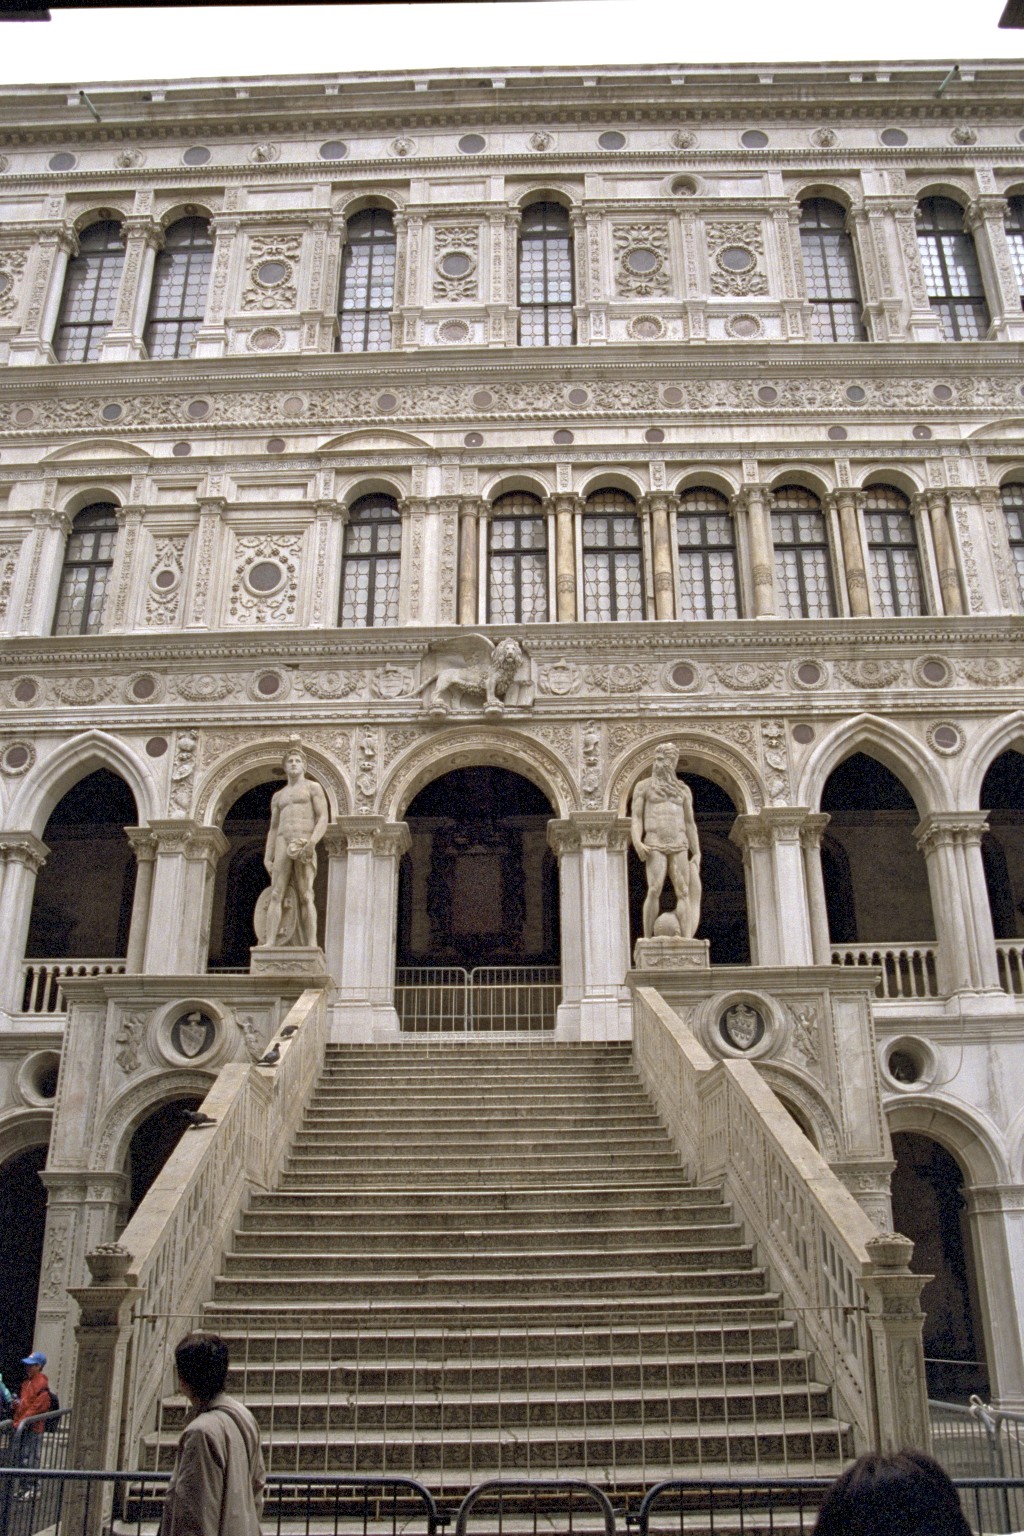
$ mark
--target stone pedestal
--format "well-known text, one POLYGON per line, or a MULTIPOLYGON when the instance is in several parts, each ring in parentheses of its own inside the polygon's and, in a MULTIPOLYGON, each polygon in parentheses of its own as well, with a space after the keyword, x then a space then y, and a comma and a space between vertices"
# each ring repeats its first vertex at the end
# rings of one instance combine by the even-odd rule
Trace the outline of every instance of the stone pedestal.
POLYGON ((637 970, 709 970, 709 940, 687 939, 676 936, 665 936, 639 939, 634 948, 634 965, 637 970))
POLYGON ((251 948, 250 973, 255 976, 281 975, 314 977, 321 984, 327 975, 327 963, 323 950, 318 946, 278 945, 259 945, 251 948))

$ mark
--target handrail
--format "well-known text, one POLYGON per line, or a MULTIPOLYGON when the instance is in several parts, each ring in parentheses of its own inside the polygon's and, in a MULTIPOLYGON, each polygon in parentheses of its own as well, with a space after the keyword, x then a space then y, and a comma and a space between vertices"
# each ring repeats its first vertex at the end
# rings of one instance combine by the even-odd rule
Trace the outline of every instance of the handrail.
MULTIPOLYGON (((797 1311, 823 1364, 831 1368, 843 1414, 852 1420, 860 1449, 928 1432, 919 1323, 916 1338, 904 1327, 898 1346, 907 1381, 893 1395, 894 1381, 879 1379, 874 1356, 875 1332, 885 1333, 888 1318, 882 1296, 901 1286, 905 1294, 920 1294, 905 1264, 910 1245, 891 1234, 883 1236, 797 1126, 751 1062, 715 1060, 653 987, 635 989, 633 1059, 696 1183, 724 1180, 790 1308, 797 1311), (921 1416, 921 1427, 896 1422, 901 1415, 921 1416)), ((893 1342, 882 1340, 881 1359, 891 1356, 893 1342)))
POLYGON ((529 1492, 542 1494, 583 1493, 596 1504, 604 1523, 605 1536, 615 1536, 616 1520, 614 1509, 603 1490, 589 1481, 577 1479, 517 1477, 496 1477, 476 1485, 464 1496, 457 1513, 455 1523, 455 1536, 465 1536, 468 1516, 475 1504, 482 1498, 497 1496, 499 1500, 507 1492, 512 1495, 529 1492))
POLYGON ((232 1063, 222 1068, 201 1108, 216 1123, 210 1128, 186 1132, 120 1237, 118 1244, 132 1255, 126 1281, 141 1290, 133 1336, 125 1420, 124 1453, 133 1456, 156 1403, 166 1389, 166 1317, 193 1317, 212 1293, 213 1281, 228 1237, 250 1191, 271 1186, 323 1062, 326 1038, 325 993, 311 988, 301 994, 267 1048, 281 1053, 274 1067, 232 1063))

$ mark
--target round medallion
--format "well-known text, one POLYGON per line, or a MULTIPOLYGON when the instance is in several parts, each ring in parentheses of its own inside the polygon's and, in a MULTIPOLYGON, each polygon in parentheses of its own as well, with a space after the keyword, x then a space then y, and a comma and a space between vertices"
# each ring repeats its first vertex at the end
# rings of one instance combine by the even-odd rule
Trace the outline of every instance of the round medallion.
POLYGON ((558 429, 553 434, 553 442, 557 445, 568 445, 574 443, 574 435, 569 429, 558 429))
POLYGON ((623 149, 626 143, 626 138, 621 132, 613 130, 604 132, 598 137, 598 144, 603 150, 616 151, 623 149))
POLYGON ((471 401, 474 407, 484 410, 489 408, 493 403, 493 396, 488 390, 479 390, 472 395, 471 401))
POLYGON ((481 433, 472 431, 465 434, 463 441, 465 446, 470 447, 477 447, 482 445, 484 440, 481 433))
POLYGON ((928 734, 929 741, 934 749, 946 755, 956 753, 962 748, 964 739, 961 731, 956 725, 949 723, 940 723, 932 727, 928 734))
POLYGON ((569 403, 579 406, 585 405, 589 399, 589 395, 586 389, 579 387, 569 389, 567 397, 569 403))
POLYGON ((486 145, 486 140, 479 134, 471 133, 462 136, 458 141, 458 148, 460 152, 467 154, 476 154, 482 152, 486 145))
POLYGON ((674 685, 680 688, 691 688, 696 681, 697 675, 693 666, 687 663, 679 663, 672 669, 671 678, 674 685))
POLYGON ((845 441, 848 436, 847 430, 840 425, 833 425, 828 428, 827 435, 830 440, 835 441, 845 441))
POLYGON ((250 350, 261 352, 279 350, 284 344, 284 333, 276 327, 259 327, 249 334, 247 345, 250 350))
POLYGON ((285 573, 282 567, 274 561, 260 561, 253 565, 247 573, 247 583, 253 592, 263 595, 269 594, 276 590, 284 583, 285 573))
POLYGON ((158 686, 157 679, 147 673, 135 678, 131 685, 130 694, 134 700, 142 702, 152 699, 157 692, 158 686))
POLYGON ((440 270, 446 276, 453 278, 465 277, 473 268, 473 260, 467 253, 459 251, 447 253, 440 261, 440 270))
POLYGON ((38 686, 34 680, 28 678, 17 681, 13 690, 13 697, 19 704, 30 704, 35 700, 38 694, 38 686))
POLYGON ((758 317, 748 314, 732 315, 726 322, 726 330, 729 335, 738 339, 749 339, 758 337, 762 331, 762 324, 758 317))
POLYGON ((797 679, 802 685, 810 687, 818 685, 822 679, 822 670, 818 664, 811 661, 799 663, 796 672, 797 679))
POLYGON ((852 403, 862 403, 866 398, 866 391, 862 386, 856 385, 850 385, 845 391, 847 399, 852 403))
POLYGON ((778 399, 778 392, 775 387, 768 385, 763 385, 756 390, 756 397, 759 403, 766 404, 774 404, 778 399))
POLYGON ((743 147, 750 149, 758 149, 766 147, 769 141, 767 134, 761 130, 752 129, 746 131, 741 135, 740 142, 743 147))
POLYGON ((903 147, 907 145, 908 141, 908 136, 905 131, 897 128, 889 128, 881 132, 880 137, 881 143, 888 147, 903 147))
POLYGON ((100 413, 102 420, 112 422, 119 420, 123 414, 123 406, 116 402, 112 402, 103 406, 100 413))
POLYGON ((681 404, 684 398, 682 389, 677 386, 669 385, 663 391, 663 399, 667 404, 674 405, 681 404))
POLYGON ((651 316, 640 316, 634 318, 629 325, 630 334, 636 339, 643 340, 652 340, 660 338, 664 332, 664 325, 659 317, 651 316))
POLYGON ((278 454, 283 453, 286 447, 286 443, 284 439, 279 437, 272 437, 266 441, 265 450, 271 454, 278 454))
POLYGON ((920 664, 919 671, 921 680, 931 686, 941 686, 949 682, 949 669, 946 663, 940 658, 927 658, 920 664))
POLYGON ((209 401, 205 399, 197 399, 189 402, 185 412, 191 420, 203 420, 209 415, 211 407, 209 401))
POLYGON ((631 272, 640 275, 647 274, 655 270, 659 263, 658 253, 649 247, 636 247, 626 252, 623 258, 624 264, 631 272))
POLYGON ((933 398, 939 402, 946 402, 952 399, 953 392, 952 388, 948 385, 939 383, 935 385, 932 390, 933 398))
POLYGON ((793 740, 799 744, 804 745, 810 744, 815 738, 815 733, 813 727, 805 723, 800 723, 793 727, 792 734, 793 740))
POLYGON ((318 153, 320 158, 326 161, 339 160, 345 158, 348 153, 348 145, 342 141, 327 141, 320 146, 318 153))
POLYGON ((191 445, 187 442, 183 441, 179 441, 173 445, 171 451, 173 456, 178 457, 186 457, 191 455, 192 451, 191 445))
POLYGON ((153 758, 159 758, 166 754, 168 747, 168 743, 165 737, 159 736, 155 736, 148 739, 145 745, 146 754, 153 758))
POLYGON ((750 271, 756 265, 754 253, 744 246, 734 245, 722 248, 717 254, 716 259, 721 267, 730 273, 739 274, 750 271))
POLYGON ((268 671, 260 674, 255 683, 256 693, 262 698, 272 698, 280 692, 283 686, 281 677, 276 673, 268 671))
POLYGON ((644 439, 647 443, 654 444, 659 444, 665 442, 665 433, 662 428, 652 427, 645 430, 644 439))
POLYGON ((56 172, 64 172, 72 170, 77 163, 75 155, 63 150, 52 155, 48 161, 49 169, 56 172))
POLYGON ((268 260, 260 263, 255 270, 255 276, 257 281, 264 286, 269 287, 277 286, 286 280, 291 271, 290 265, 284 261, 276 260, 268 260))
POLYGON ((34 761, 35 755, 33 747, 29 743, 15 742, 8 745, 0 756, 0 766, 5 774, 12 776, 17 776, 27 771, 34 761))
POLYGON ((385 392, 378 396, 376 401, 377 409, 383 413, 388 413, 392 412, 397 408, 398 402, 397 398, 394 394, 385 392))
POLYGON ((441 323, 438 328, 438 338, 446 343, 462 343, 470 338, 470 326, 463 320, 448 320, 441 323))
POLYGON ((919 424, 912 427, 912 435, 914 439, 921 440, 926 440, 931 439, 932 435, 931 429, 927 425, 919 424))
POLYGON ((16 425, 25 427, 32 424, 35 420, 35 412, 31 407, 23 406, 17 409, 14 414, 14 420, 16 425))
POLYGON ((206 146, 192 146, 184 151, 182 158, 184 164, 192 166, 206 165, 211 158, 211 152, 206 146))

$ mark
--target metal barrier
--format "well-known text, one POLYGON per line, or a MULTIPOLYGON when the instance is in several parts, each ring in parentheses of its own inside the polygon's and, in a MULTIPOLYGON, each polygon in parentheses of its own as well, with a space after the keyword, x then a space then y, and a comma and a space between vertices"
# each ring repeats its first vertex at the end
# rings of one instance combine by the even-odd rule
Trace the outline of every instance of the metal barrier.
POLYGON ((747 1536, 786 1530, 809 1533, 813 1528, 824 1494, 832 1482, 828 1479, 780 1478, 776 1479, 666 1480, 653 1486, 644 1496, 637 1513, 627 1516, 626 1525, 642 1536, 666 1532, 742 1531, 747 1536))
POLYGON ((56 1525, 60 1515, 70 1434, 70 1409, 64 1409, 23 1419, 10 1436, 0 1490, 0 1536, 32 1536, 33 1532, 56 1525))
POLYGON ((561 993, 561 974, 558 966, 487 966, 466 970, 460 967, 400 968, 396 971, 395 1005, 403 1031, 422 1033, 554 1030, 561 993))
POLYGON ((885 945, 832 946, 832 965, 847 967, 880 967, 881 975, 875 990, 878 997, 892 999, 935 997, 939 995, 936 968, 937 945, 931 944, 909 944, 897 942, 885 945))
MULTIPOLYGON (((999 1411, 972 1395, 967 1406, 929 1399, 933 1454, 954 1479, 1010 1479, 1024 1482, 1024 1414, 999 1411)), ((981 1526, 986 1531, 1017 1531, 1024 1528, 1024 1501, 1019 1490, 1000 1485, 993 1491, 977 1493, 978 1513, 981 1526)))
POLYGON ((466 1536, 467 1531, 479 1529, 480 1525, 470 1524, 470 1517, 482 1506, 478 1517, 486 1532, 502 1532, 507 1521, 511 1529, 537 1531, 542 1522, 547 1531, 565 1530, 580 1536, 585 1532, 602 1529, 606 1536, 616 1536, 616 1515, 606 1494, 594 1484, 582 1480, 498 1478, 476 1485, 463 1500, 456 1515, 455 1536, 466 1536), (587 1519, 596 1510, 599 1520, 587 1519))

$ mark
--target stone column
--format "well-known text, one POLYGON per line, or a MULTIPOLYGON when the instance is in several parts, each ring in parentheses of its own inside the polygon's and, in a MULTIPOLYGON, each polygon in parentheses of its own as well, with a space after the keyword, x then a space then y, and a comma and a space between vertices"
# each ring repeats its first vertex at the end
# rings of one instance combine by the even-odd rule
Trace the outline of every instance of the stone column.
POLYGON ((29 566, 18 632, 22 634, 49 634, 52 630, 65 548, 73 520, 69 514, 52 508, 40 508, 33 513, 34 530, 32 547, 28 554, 29 566))
POLYGON ((459 507, 458 624, 466 626, 475 626, 480 622, 478 608, 478 567, 479 563, 478 540, 478 519, 481 503, 475 498, 464 498, 459 507))
POLYGON ((201 825, 190 819, 152 820, 149 828, 157 843, 143 970, 148 974, 183 975, 206 974, 212 890, 217 864, 230 845, 221 830, 201 825))
POLYGON ((124 830, 136 858, 136 878, 127 950, 126 974, 137 974, 141 972, 145 955, 151 905, 154 869, 158 843, 156 836, 149 827, 128 826, 124 830))
POLYGON ((336 984, 341 976, 344 956, 345 932, 345 909, 348 843, 344 828, 340 823, 330 823, 327 828, 320 846, 328 860, 325 920, 324 925, 324 952, 327 970, 336 984))
POLYGON ((804 864, 804 874, 811 928, 814 963, 820 965, 831 964, 831 944, 821 858, 821 839, 830 819, 828 813, 806 813, 800 832, 801 846, 804 864))
POLYGON ((845 576, 851 616, 864 618, 870 614, 870 607, 867 572, 865 566, 859 512, 863 498, 862 493, 851 489, 844 489, 834 492, 831 498, 839 517, 845 576))
POLYGON ((130 594, 134 571, 136 549, 143 520, 144 510, 141 506, 123 505, 115 509, 119 532, 115 547, 113 565, 104 614, 104 629, 108 632, 122 632, 133 627, 130 600, 130 594))
POLYGON ((554 512, 556 524, 556 619, 561 622, 575 622, 577 617, 575 541, 575 519, 581 508, 580 499, 574 495, 557 494, 544 503, 545 513, 554 512))
POLYGON ((901 198, 888 199, 884 206, 895 232, 899 263, 902 270, 902 291, 909 296, 910 306, 907 324, 909 339, 920 341, 942 341, 944 337, 940 318, 931 305, 922 267, 917 239, 916 212, 917 207, 915 198, 901 198))
POLYGON ((113 321, 102 342, 100 356, 102 362, 136 361, 145 356, 143 338, 156 254, 163 244, 164 231, 161 225, 147 216, 132 215, 122 220, 122 234, 126 250, 113 321))
POLYGON ((927 1278, 913 1274, 908 1267, 914 1244, 897 1233, 885 1233, 866 1244, 872 1263, 861 1282, 868 1299, 867 1340, 869 1349, 868 1374, 874 1390, 868 1387, 869 1400, 873 1395, 876 1412, 877 1450, 891 1454, 907 1444, 929 1453, 931 1437, 922 1337, 924 1316, 919 1299, 927 1278))
POLYGON ((628 890, 626 852, 630 842, 629 821, 607 811, 578 811, 566 819, 548 822, 548 842, 558 857, 562 946, 563 1002, 560 1006, 557 1031, 560 1038, 601 1040, 630 1038, 630 1006, 624 980, 630 967, 628 890))
POLYGON ((196 535, 192 543, 191 558, 186 576, 187 604, 185 620, 185 629, 207 629, 216 625, 215 603, 216 591, 211 592, 211 582, 223 565, 220 555, 224 528, 223 519, 227 504, 225 498, 219 495, 202 495, 197 498, 199 519, 196 535))
POLYGON ((752 965, 762 965, 770 963, 766 957, 777 953, 779 948, 770 834, 757 815, 738 816, 728 836, 741 850, 742 854, 751 958, 752 965))
POLYGON ((31 266, 26 280, 29 291, 28 305, 20 333, 11 340, 9 361, 12 366, 33 366, 56 361, 52 343, 60 306, 69 258, 77 252, 77 240, 72 230, 62 225, 37 228, 38 238, 30 258, 31 266))
POLYGON ((1024 1316, 1024 1184, 1004 1184, 965 1188, 966 1211, 981 1302, 980 1307, 986 1358, 990 1370, 991 1397, 995 1406, 1009 1411, 1024 1412, 1024 1344, 1021 1321, 1024 1316))
POLYGON ((394 1006, 394 982, 397 918, 398 869, 401 856, 411 848, 411 837, 406 822, 388 823, 380 816, 362 815, 339 818, 331 830, 335 837, 344 837, 347 851, 343 887, 344 912, 337 972, 331 967, 338 988, 334 1006, 341 1040, 360 1041, 397 1037, 399 1025, 394 1006))
POLYGON ((641 503, 642 509, 649 514, 651 523, 655 605, 655 618, 669 620, 675 618, 675 566, 671 549, 670 513, 677 500, 672 494, 657 491, 645 497, 641 503))
POLYGON ((0 932, 3 936, 3 943, 0 947, 0 1007, 12 1014, 20 1014, 23 1000, 22 968, 31 915, 36 876, 49 854, 49 848, 30 831, 2 831, 0 835, 0 932))
POLYGON ((950 615, 961 615, 964 611, 963 599, 949 524, 946 492, 939 490, 932 490, 922 494, 922 503, 927 510, 944 612, 950 615))
POLYGON ((978 196, 968 207, 965 214, 965 225, 973 234, 991 319, 990 340, 1024 341, 1024 312, 1022 308, 1020 288, 1011 258, 1005 228, 1006 202, 1002 195, 989 193, 978 196))
POLYGON ((907 331, 904 317, 907 306, 894 284, 892 275, 895 252, 895 237, 890 243, 889 234, 890 226, 882 206, 875 204, 852 208, 846 219, 859 256, 859 266, 863 292, 865 322, 871 340, 882 342, 906 339, 907 331))
POLYGON ((915 830, 916 843, 925 856, 937 935, 937 976, 940 992, 947 994, 960 991, 999 990, 994 937, 979 846, 987 824, 985 812, 930 813, 915 830))
POLYGON ((745 485, 735 500, 733 509, 746 514, 754 608, 753 617, 772 617, 775 613, 774 578, 774 563, 766 489, 760 485, 745 485))
POLYGON ((800 966, 814 964, 813 939, 801 838, 808 811, 802 808, 769 807, 757 814, 738 816, 730 838, 750 853, 750 867, 753 880, 753 895, 758 905, 756 928, 758 936, 757 964, 800 966))
MULTIPOLYGON (((86 1255, 91 1284, 74 1287, 70 1293, 79 1307, 80 1320, 75 1330, 78 1359, 70 1423, 69 1467, 76 1470, 103 1469, 117 1467, 128 1348, 132 1333, 131 1312, 142 1291, 128 1281, 132 1254, 115 1243, 98 1246, 86 1255)), ((64 1492, 61 1528, 83 1536, 100 1536, 109 1526, 112 1489, 101 1491, 84 1483, 70 1483, 64 1492)))

